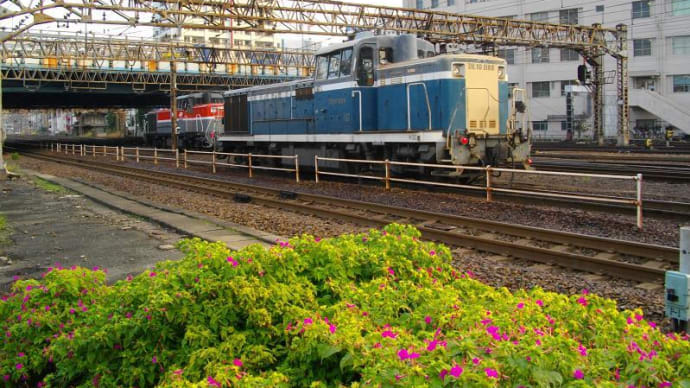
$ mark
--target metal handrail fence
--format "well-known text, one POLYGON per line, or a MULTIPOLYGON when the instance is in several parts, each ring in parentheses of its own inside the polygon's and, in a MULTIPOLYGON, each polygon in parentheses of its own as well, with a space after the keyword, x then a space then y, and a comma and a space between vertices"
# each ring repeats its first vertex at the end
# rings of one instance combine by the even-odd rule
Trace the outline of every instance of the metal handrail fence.
POLYGON ((483 167, 471 166, 458 166, 422 163, 402 162, 386 160, 366 160, 331 158, 315 156, 314 162, 315 168, 315 181, 319 184, 319 176, 323 175, 383 181, 387 191, 391 189, 391 182, 395 182, 476 190, 486 192, 486 201, 490 203, 493 199, 493 193, 506 193, 528 195, 553 198, 572 199, 606 203, 632 205, 636 207, 636 224, 639 229, 643 229, 642 198, 642 186, 643 178, 642 174, 630 175, 611 175, 561 172, 511 169, 488 166, 483 167), (576 178, 595 178, 632 181, 636 183, 635 198, 620 198, 574 193, 550 192, 498 187, 493 184, 493 173, 505 173, 571 177, 576 178), (391 175, 391 166, 405 166, 477 171, 482 172, 485 176, 484 185, 471 185, 429 181, 414 179, 399 178, 391 175), (355 174, 319 170, 319 161, 377 165, 384 165, 384 176, 375 175, 355 174))
POLYGON ((211 151, 194 151, 184 150, 184 168, 188 168, 188 165, 211 165, 214 175, 217 170, 217 166, 221 166, 243 168, 247 168, 249 176, 252 179, 254 170, 282 171, 283 172, 294 173, 296 182, 300 183, 299 162, 299 155, 266 155, 247 153, 248 154, 236 153, 227 153, 211 151), (272 167, 257 165, 253 162, 257 159, 290 159, 294 160, 294 168, 272 167), (231 157, 246 158, 247 164, 242 164, 217 161, 219 157, 227 156, 229 161, 231 157), (211 161, 195 159, 190 159, 190 155, 211 155, 211 161))

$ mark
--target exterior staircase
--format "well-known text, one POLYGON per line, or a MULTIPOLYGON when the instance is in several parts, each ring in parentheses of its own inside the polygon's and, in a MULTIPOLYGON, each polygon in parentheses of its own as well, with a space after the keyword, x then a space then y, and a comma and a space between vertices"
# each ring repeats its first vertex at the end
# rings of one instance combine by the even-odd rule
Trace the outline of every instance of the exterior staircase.
POLYGON ((653 114, 688 135, 690 135, 690 107, 682 107, 674 101, 655 92, 644 89, 630 89, 629 96, 629 102, 630 106, 636 106, 645 110, 653 114))

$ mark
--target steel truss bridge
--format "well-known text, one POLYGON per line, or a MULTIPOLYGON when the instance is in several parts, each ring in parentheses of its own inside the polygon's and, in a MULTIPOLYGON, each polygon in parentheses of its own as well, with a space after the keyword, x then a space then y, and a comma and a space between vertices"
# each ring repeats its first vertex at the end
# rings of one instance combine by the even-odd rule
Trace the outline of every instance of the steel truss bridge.
POLYGON ((627 27, 621 24, 612 30, 595 24, 591 26, 566 25, 467 15, 436 11, 343 3, 330 0, 75 0, 0 0, 0 21, 18 17, 27 20, 0 38, 2 45, 2 76, 6 82, 20 82, 29 87, 39 84, 58 83, 64 88, 99 89, 103 84, 128 86, 132 92, 154 88, 174 91, 179 88, 199 89, 207 87, 239 87, 306 75, 314 65, 305 52, 248 51, 151 41, 120 41, 104 38, 64 40, 26 34, 36 26, 60 22, 104 26, 121 26, 298 34, 340 36, 364 30, 386 33, 412 33, 436 43, 463 44, 492 49, 504 46, 568 48, 580 53, 592 69, 595 133, 603 142, 603 99, 605 80, 604 62, 607 55, 616 61, 619 143, 628 144, 628 125, 627 27), (38 60, 35 68, 28 65, 29 59, 38 60), (189 67, 195 67, 199 73, 191 74, 189 67))

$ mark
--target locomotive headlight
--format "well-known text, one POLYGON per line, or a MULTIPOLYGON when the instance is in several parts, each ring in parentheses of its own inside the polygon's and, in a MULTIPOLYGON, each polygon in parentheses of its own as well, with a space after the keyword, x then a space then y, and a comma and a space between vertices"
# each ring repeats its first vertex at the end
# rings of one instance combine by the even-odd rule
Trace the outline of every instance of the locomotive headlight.
POLYGON ((505 80, 506 78, 506 70, 504 66, 498 66, 498 79, 501 80, 505 80))
POLYGON ((452 66, 452 73, 453 77, 456 77, 461 78, 465 76, 465 68, 464 64, 456 63, 455 62, 452 66))

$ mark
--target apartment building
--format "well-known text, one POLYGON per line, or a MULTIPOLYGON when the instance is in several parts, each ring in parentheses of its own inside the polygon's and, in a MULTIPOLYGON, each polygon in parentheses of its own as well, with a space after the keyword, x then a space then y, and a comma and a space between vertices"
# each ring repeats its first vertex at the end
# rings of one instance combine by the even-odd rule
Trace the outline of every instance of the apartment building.
MULTIPOLYGON (((553 23, 590 25, 597 23, 613 28, 619 24, 627 24, 629 33, 630 125, 633 137, 661 136, 667 126, 673 126, 678 134, 690 135, 690 0, 505 0, 403 0, 406 7, 422 9, 434 9, 451 12, 496 17, 503 17, 553 23)), ((583 61, 577 52, 565 49, 505 47, 496 52, 508 61, 510 82, 527 90, 530 97, 530 110, 535 138, 566 138, 566 86, 577 84, 577 68, 583 61)), ((592 114, 591 97, 588 93, 574 94, 576 127, 583 136, 591 137, 592 114)), ((617 137, 617 102, 615 84, 605 87, 604 129, 606 137, 617 137)), ((605 64, 607 79, 613 82, 615 78, 615 62, 609 59, 605 64)))

